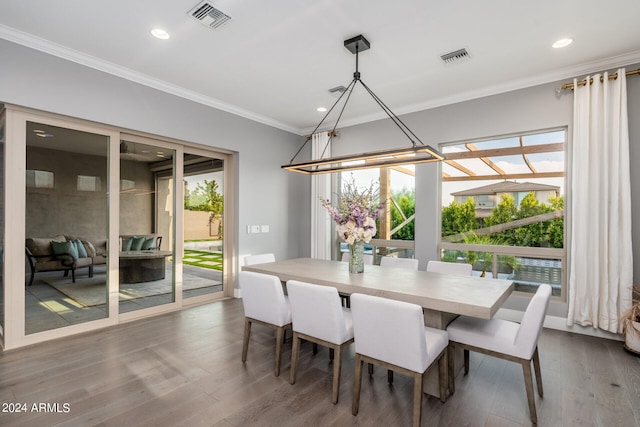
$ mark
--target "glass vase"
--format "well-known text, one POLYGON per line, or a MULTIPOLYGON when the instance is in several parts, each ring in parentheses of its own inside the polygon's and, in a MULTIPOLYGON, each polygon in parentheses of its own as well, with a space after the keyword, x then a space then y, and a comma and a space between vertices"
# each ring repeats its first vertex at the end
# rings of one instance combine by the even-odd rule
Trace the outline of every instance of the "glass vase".
POLYGON ((349 273, 353 273, 356 274, 364 272, 364 241, 359 241, 353 243, 350 247, 349 269, 349 273))

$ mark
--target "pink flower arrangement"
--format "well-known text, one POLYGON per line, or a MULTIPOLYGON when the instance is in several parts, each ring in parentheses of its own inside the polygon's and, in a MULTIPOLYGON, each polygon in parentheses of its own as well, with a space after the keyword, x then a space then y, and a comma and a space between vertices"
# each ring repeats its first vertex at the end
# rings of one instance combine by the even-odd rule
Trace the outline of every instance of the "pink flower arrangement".
POLYGON ((346 242, 351 245, 356 242, 363 241, 367 244, 377 232, 375 220, 379 217, 384 208, 384 203, 380 202, 377 192, 374 189, 373 185, 363 191, 359 192, 353 180, 345 183, 342 193, 338 198, 338 207, 332 206, 330 200, 325 199, 321 199, 321 203, 327 210, 338 227, 339 236, 346 242))

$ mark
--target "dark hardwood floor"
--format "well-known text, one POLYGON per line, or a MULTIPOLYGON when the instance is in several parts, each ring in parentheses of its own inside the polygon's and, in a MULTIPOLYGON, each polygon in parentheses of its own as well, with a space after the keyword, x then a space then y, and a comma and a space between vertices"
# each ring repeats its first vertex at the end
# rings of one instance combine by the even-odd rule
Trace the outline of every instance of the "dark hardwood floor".
MULTIPOLYGON (((410 426, 412 405, 412 380, 396 373, 393 386, 387 385, 386 372, 378 368, 371 378, 364 376, 359 416, 350 414, 353 382, 353 345, 346 350, 338 405, 331 404, 331 369, 326 348, 313 357, 310 344, 303 344, 296 385, 288 383, 291 348, 290 336, 283 353, 283 364, 280 378, 273 375, 274 336, 272 330, 254 325, 247 364, 241 362, 243 312, 241 300, 226 300, 106 329, 0 354, 0 426, 246 426, 250 425, 269 426, 410 426), (27 412, 16 413, 16 405, 27 412)), ((544 329, 539 343, 545 398, 536 397, 539 426, 640 426, 640 359, 625 352, 619 342, 544 329)), ((444 404, 432 396, 423 398, 423 426, 517 426, 530 424, 522 373, 519 365, 472 353, 470 374, 457 376, 455 394, 444 404)))

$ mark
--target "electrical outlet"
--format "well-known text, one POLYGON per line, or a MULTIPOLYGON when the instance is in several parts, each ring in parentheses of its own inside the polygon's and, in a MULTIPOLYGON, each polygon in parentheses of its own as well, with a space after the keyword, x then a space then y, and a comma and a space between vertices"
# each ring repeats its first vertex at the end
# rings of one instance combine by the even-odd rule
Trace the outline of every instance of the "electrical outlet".
POLYGON ((269 225, 261 225, 261 232, 264 233, 268 233, 269 231, 269 225))
POLYGON ((251 233, 258 233, 262 232, 260 230, 260 226, 258 225, 252 225, 251 228, 251 233))

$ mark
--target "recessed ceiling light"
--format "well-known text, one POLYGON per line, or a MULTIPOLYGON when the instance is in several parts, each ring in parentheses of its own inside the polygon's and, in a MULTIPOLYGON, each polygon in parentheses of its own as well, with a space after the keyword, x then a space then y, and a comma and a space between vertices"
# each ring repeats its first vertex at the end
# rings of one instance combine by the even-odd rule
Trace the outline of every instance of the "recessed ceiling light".
POLYGON ((158 28, 155 28, 151 30, 151 34, 155 37, 162 40, 166 40, 170 38, 170 37, 169 33, 162 29, 158 28))
POLYGON ((327 110, 327 108, 323 107, 318 107, 317 110, 319 112, 326 112, 327 110))
POLYGON ((558 40, 551 46, 554 48, 563 48, 569 46, 571 43, 572 45, 573 39, 571 38, 563 38, 558 40))

